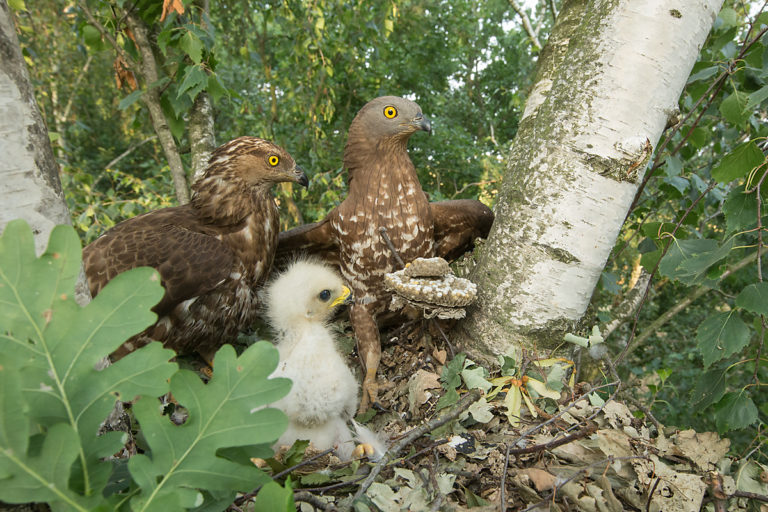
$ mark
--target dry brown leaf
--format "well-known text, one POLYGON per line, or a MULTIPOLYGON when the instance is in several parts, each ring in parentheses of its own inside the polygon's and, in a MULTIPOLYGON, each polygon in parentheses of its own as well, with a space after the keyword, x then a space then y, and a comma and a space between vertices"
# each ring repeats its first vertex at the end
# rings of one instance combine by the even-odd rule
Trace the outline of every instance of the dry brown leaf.
POLYGON ((412 415, 416 415, 418 407, 426 402, 434 395, 427 390, 441 388, 438 375, 422 369, 417 371, 410 379, 408 385, 408 391, 409 409, 412 415))
POLYGON ((634 418, 627 406, 622 403, 615 401, 611 401, 604 405, 603 411, 605 416, 611 426, 615 428, 622 428, 620 427, 631 425, 634 418))
POLYGON ((674 438, 675 445, 678 449, 680 454, 694 462, 699 468, 705 471, 713 470, 721 459, 726 456, 730 447, 730 440, 726 439, 721 439, 715 432, 704 432, 698 433, 693 430, 686 430, 678 433, 674 438))
POLYGON ((526 468, 518 471, 518 474, 523 474, 528 477, 535 488, 539 492, 552 489, 556 480, 556 476, 544 470, 536 468, 526 468))
POLYGON ((128 67, 127 63, 122 57, 118 56, 115 60, 113 64, 115 72, 115 77, 117 88, 122 89, 125 84, 131 92, 136 90, 138 87, 137 81, 133 72, 128 67))
POLYGON ((436 361, 443 365, 445 364, 447 358, 447 354, 446 350, 437 350, 437 348, 434 348, 432 354, 436 361))
POLYGON ((164 0, 162 13, 160 19, 161 22, 164 21, 168 14, 172 12, 176 12, 178 14, 184 14, 184 8, 183 4, 181 0, 164 0))

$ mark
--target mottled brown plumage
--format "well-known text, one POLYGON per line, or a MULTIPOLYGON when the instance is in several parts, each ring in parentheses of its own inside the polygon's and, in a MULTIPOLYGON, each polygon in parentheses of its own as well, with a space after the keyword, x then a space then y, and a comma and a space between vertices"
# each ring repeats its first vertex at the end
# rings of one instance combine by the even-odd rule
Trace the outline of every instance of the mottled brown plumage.
POLYGON ((307 178, 287 152, 271 142, 254 137, 239 137, 214 150, 205 173, 192 185, 193 197, 189 204, 150 212, 120 223, 84 248, 83 258, 91 292, 94 296, 117 274, 139 266, 151 266, 159 271, 166 291, 162 299, 153 309, 158 315, 158 322, 131 338, 114 354, 117 358, 155 339, 180 353, 197 352, 208 357, 223 344, 234 339, 240 330, 250 325, 257 311, 256 289, 265 281, 273 262, 279 229, 277 208, 270 189, 274 183, 292 181, 306 186, 307 178))
POLYGON ((278 257, 300 252, 315 254, 337 264, 354 293, 354 303, 350 310, 350 317, 357 339, 359 355, 365 371, 362 410, 376 397, 376 372, 379 364, 381 347, 376 317, 387 309, 392 294, 383 287, 383 275, 399 268, 398 264, 382 238, 379 229, 384 227, 398 254, 405 263, 419 257, 441 256, 447 259, 456 258, 471 248, 475 238, 487 236, 493 219, 492 212, 478 201, 464 200, 430 203, 419 182, 415 168, 407 152, 407 143, 412 134, 420 130, 431 132, 431 125, 417 104, 404 98, 385 96, 371 101, 360 110, 350 126, 344 154, 344 165, 349 175, 349 193, 343 202, 318 223, 302 226, 280 234, 278 257))

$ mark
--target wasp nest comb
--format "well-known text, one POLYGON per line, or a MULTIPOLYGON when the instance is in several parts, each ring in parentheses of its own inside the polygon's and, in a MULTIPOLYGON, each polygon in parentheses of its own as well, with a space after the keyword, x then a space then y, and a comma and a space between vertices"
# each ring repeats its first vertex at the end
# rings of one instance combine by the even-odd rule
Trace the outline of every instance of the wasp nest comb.
POLYGON ((385 274, 384 281, 386 288, 394 292, 390 309, 394 311, 400 310, 407 305, 411 305, 423 311, 426 318, 436 317, 445 319, 450 318, 456 319, 465 317, 465 307, 475 300, 477 290, 476 285, 467 279, 455 277, 446 260, 437 258, 418 258, 399 271, 385 274))

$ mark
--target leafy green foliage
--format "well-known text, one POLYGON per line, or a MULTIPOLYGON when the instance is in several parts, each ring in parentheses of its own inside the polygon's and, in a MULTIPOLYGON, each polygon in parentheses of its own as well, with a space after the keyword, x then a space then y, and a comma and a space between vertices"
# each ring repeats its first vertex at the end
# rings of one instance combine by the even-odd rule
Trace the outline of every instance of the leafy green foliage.
MULTIPOLYGON (((721 12, 695 66, 680 101, 681 124, 664 133, 668 139, 648 170, 651 174, 630 213, 615 254, 606 271, 617 275, 625 293, 642 266, 650 273, 658 265, 659 280, 639 316, 636 328, 630 324, 621 330, 620 337, 629 338, 632 330, 646 340, 629 360, 628 371, 646 384, 656 417, 663 423, 708 430, 729 431, 737 451, 758 440, 766 419, 757 408, 768 374, 764 351, 759 341, 765 337, 766 295, 764 279, 767 269, 764 256, 757 258, 757 245, 766 246, 768 215, 765 206, 768 196, 766 148, 768 95, 768 16, 754 18, 747 5, 728 1, 721 12), (660 386, 658 370, 673 370, 660 386), (677 306, 682 302, 694 301, 683 310, 677 306), (684 178, 686 184, 671 179, 684 178)), ((605 322, 612 320, 610 302, 617 300, 604 289, 593 299, 605 322)))
POLYGON ((699 349, 702 354, 704 365, 708 367, 713 363, 740 351, 749 343, 750 331, 748 327, 743 321, 738 313, 731 311, 718 313, 707 318, 698 328, 696 337, 699 349))
MULTIPOLYGON (((88 510, 95 508, 146 510, 180 510, 218 503, 218 510, 227 507, 237 490, 248 491, 270 479, 239 453, 262 445, 264 454, 288 425, 283 412, 263 407, 285 395, 290 387, 288 379, 267 379, 279 360, 276 349, 266 342, 255 343, 238 357, 228 344, 216 355, 216 371, 207 386, 194 374, 168 361, 176 355, 156 342, 140 349, 99 371, 96 365, 129 338, 157 320, 150 309, 164 294, 158 273, 144 266, 116 276, 86 307, 78 306, 72 296, 81 265, 79 240, 72 226, 56 226, 44 254, 36 259, 32 232, 23 220, 8 223, 0 239, 0 364, 0 500, 17 503, 46 501, 56 510, 88 510), (96 434, 118 399, 135 401, 133 408, 146 444, 145 453, 133 456, 128 463, 129 475, 117 470, 123 462, 107 458, 123 449, 126 433, 116 431, 96 434), (156 397, 169 391, 190 411, 186 423, 176 426, 162 412, 156 397), (117 485, 120 478, 132 479, 125 485, 117 485)), ((272 485, 268 494, 278 496, 284 505, 293 498, 290 490, 277 492, 272 485)))
POLYGON ((192 371, 180 370, 171 379, 171 391, 174 397, 188 409, 190 415, 183 425, 177 426, 166 419, 155 404, 147 400, 140 400, 133 408, 153 456, 137 455, 131 458, 128 465, 131 474, 141 487, 141 493, 134 498, 133 508, 150 510, 146 504, 153 500, 166 505, 178 497, 178 487, 192 487, 213 490, 243 490, 268 481, 268 477, 254 466, 245 466, 216 456, 217 450, 234 446, 246 446, 275 441, 287 426, 287 417, 277 409, 258 409, 284 396, 289 386, 289 380, 280 378, 266 379, 276 367, 278 360, 277 352, 266 341, 250 346, 238 359, 232 346, 226 345, 216 354, 214 375, 206 386, 192 371))

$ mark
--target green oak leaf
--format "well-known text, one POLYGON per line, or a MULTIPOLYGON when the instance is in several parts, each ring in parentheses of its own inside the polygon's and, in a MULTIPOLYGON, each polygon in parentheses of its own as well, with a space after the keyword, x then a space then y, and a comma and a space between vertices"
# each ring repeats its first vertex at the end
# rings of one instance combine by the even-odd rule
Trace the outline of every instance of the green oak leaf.
MULTIPOLYGON (((118 396, 133 396, 144 393, 159 395, 168 391, 168 380, 177 367, 167 361, 176 354, 156 344, 138 351, 102 371, 95 367, 127 339, 153 323, 157 317, 150 309, 164 294, 157 272, 150 268, 138 268, 117 276, 84 308, 73 300, 75 285, 81 265, 80 240, 71 226, 58 226, 52 231, 46 251, 36 259, 32 233, 25 221, 13 221, 7 224, 0 241, 0 366, 16 370, 0 378, 8 381, 1 389, 0 408, 10 401, 16 404, 13 415, 15 434, 0 435, 0 451, 13 450, 14 457, 4 459, 1 472, 8 475, 0 484, 15 487, 14 497, 26 501, 40 501, 52 488, 58 491, 55 500, 64 500, 73 490, 81 494, 79 502, 92 504, 106 484, 113 465, 103 459, 119 450, 123 443, 120 431, 97 436, 100 424, 109 414, 118 396), (37 454, 30 447, 28 435, 39 432, 44 450, 54 435, 67 440, 67 450, 74 450, 75 458, 70 458, 70 451, 61 452, 54 480, 48 472, 38 472, 28 487, 21 484, 30 478, 30 468, 35 468, 37 454)), ((11 416, 2 414, 10 422, 11 416)))
POLYGON ((287 394, 291 381, 283 378, 268 379, 278 363, 277 350, 268 342, 258 342, 245 350, 239 358, 231 345, 225 345, 216 353, 213 376, 207 385, 192 371, 180 370, 171 379, 171 391, 175 399, 188 410, 189 416, 183 425, 176 425, 163 415, 156 400, 144 397, 132 407, 150 449, 149 453, 132 456, 128 465, 131 474, 140 487, 140 492, 130 500, 134 511, 166 510, 165 500, 173 500, 180 487, 200 488, 212 491, 248 491, 269 481, 269 477, 253 465, 243 465, 219 456, 217 452, 222 448, 273 443, 287 427, 287 418, 280 410, 263 407, 287 394))

